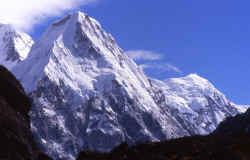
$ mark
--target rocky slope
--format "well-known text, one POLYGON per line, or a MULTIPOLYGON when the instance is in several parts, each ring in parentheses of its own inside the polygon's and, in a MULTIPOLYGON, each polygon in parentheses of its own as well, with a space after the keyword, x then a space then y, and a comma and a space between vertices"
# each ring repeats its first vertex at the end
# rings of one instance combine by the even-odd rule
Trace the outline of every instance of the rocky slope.
POLYGON ((215 129, 216 125, 224 118, 242 112, 237 107, 231 103, 217 90, 207 82, 200 86, 195 83, 203 83, 203 79, 193 75, 179 80, 183 83, 175 82, 162 82, 155 80, 150 80, 140 69, 119 47, 112 36, 104 31, 98 22, 84 13, 76 12, 52 24, 40 39, 33 45, 28 58, 16 66, 13 70, 15 74, 22 83, 26 91, 33 100, 30 117, 33 133, 41 149, 56 159, 75 159, 80 150, 87 149, 96 150, 104 152, 110 150, 124 141, 130 144, 146 141, 156 141, 198 134, 207 134, 215 129), (181 89, 176 86, 185 86, 181 89), (181 84, 187 82, 188 86, 181 84), (192 86, 197 86, 193 90, 192 86))
POLYGON ((0 159, 11 160, 17 159, 20 160, 45 160, 50 159, 45 155, 41 154, 38 149, 35 145, 31 131, 29 118, 28 113, 30 109, 30 102, 29 98, 25 94, 23 88, 13 75, 8 71, 4 67, 0 66, 0 142, 1 140, 0 147, 0 159))
POLYGON ((32 38, 28 35, 22 32, 20 32, 16 30, 9 24, 1 23, 0 21, 0 65, 2 65, 6 67, 10 70, 18 63, 21 61, 22 61, 27 57, 33 42, 32 38))
POLYGON ((249 147, 250 145, 250 134, 245 135, 223 136, 224 137, 210 136, 198 136, 181 138, 163 142, 151 143, 144 143, 131 147, 124 143, 114 149, 109 153, 99 153, 91 151, 82 151, 78 156, 77 160, 135 160, 133 159, 140 160, 246 160, 250 159, 249 147))

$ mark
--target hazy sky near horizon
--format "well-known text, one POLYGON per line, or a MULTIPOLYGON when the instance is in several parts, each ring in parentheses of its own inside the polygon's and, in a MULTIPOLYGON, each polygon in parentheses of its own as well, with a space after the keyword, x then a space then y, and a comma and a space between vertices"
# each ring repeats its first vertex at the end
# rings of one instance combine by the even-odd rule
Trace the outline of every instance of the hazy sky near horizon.
POLYGON ((42 18, 41 24, 39 22, 31 23, 28 30, 35 40, 41 35, 51 22, 55 20, 57 16, 62 16, 73 10, 80 10, 97 19, 103 25, 104 29, 113 35, 123 50, 134 59, 142 67, 149 76, 163 80, 172 77, 177 77, 184 76, 191 73, 196 73, 210 81, 233 102, 240 104, 250 104, 250 73, 249 69, 250 63, 250 11, 249 9, 250 1, 244 0, 239 1, 231 0, 212 0, 208 1, 190 0, 181 0, 177 1, 163 0, 156 1, 130 0, 121 1, 113 0, 105 0, 86 1, 79 3, 74 3, 71 7, 59 6, 55 3, 55 8, 59 8, 57 14, 48 11, 42 18))

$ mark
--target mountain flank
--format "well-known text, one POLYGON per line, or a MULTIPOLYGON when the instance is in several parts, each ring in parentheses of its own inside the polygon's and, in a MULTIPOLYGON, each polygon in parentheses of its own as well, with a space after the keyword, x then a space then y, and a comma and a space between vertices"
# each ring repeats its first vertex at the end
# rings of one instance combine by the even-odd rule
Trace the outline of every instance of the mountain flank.
POLYGON ((32 135, 30 125, 30 121, 28 113, 30 110, 31 105, 30 100, 26 95, 20 83, 16 79, 13 74, 8 71, 4 66, 0 66, 0 143, 0 159, 9 160, 50 160, 50 158, 44 154, 40 152, 38 148, 36 147, 35 142, 32 135))

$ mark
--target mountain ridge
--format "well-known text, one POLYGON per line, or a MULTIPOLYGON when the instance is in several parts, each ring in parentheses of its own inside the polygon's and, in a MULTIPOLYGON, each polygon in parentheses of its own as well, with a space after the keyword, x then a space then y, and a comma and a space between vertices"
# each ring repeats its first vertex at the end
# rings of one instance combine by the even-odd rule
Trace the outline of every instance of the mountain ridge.
POLYGON ((0 64, 5 66, 6 67, 10 70, 12 70, 19 62, 24 60, 27 57, 31 47, 33 44, 34 43, 32 39, 28 34, 18 31, 11 25, 6 23, 1 23, 0 21, 0 50, 1 54, 0 59, 0 64))
MULTIPOLYGON (((31 128, 37 142, 42 150, 55 159, 75 159, 79 151, 86 149, 96 150, 104 152, 109 151, 124 141, 134 145, 137 142, 152 141, 156 141, 198 134, 207 134, 213 131, 218 124, 224 117, 234 115, 243 112, 233 105, 218 91, 211 90, 206 87, 195 89, 203 91, 207 90, 212 92, 208 96, 201 92, 192 93, 192 86, 195 82, 180 85, 179 81, 189 82, 184 78, 177 81, 163 82, 148 78, 132 59, 129 58, 116 43, 113 37, 104 31, 98 22, 86 14, 79 12, 67 16, 52 24, 36 43, 32 47, 28 58, 18 64, 13 70, 14 73, 23 85, 26 91, 33 100, 33 104, 31 108, 31 128), (216 113, 223 113, 220 118, 216 118, 216 113), (184 90, 188 94, 180 95, 184 90), (181 90, 176 93, 177 89, 181 90), (190 97, 193 93, 194 97, 190 97), (216 112, 212 110, 216 108, 216 112)), ((198 79, 202 81, 199 77, 191 74, 187 79, 198 79)))
POLYGON ((37 43, 33 45, 31 52, 29 57, 14 69, 14 72, 23 84, 27 92, 34 91, 29 94, 33 99, 34 104, 32 108, 31 116, 33 132, 38 142, 48 154, 57 159, 65 158, 73 159, 82 148, 96 149, 102 151, 108 151, 115 146, 125 140, 131 143, 137 141, 162 138, 169 137, 175 137, 174 133, 183 134, 176 120, 166 113, 159 116, 160 110, 155 103, 151 96, 147 92, 146 88, 150 88, 149 82, 143 72, 138 69, 137 65, 122 52, 111 36, 102 30, 98 23, 84 14, 78 12, 67 18, 62 20, 51 26, 37 43), (151 125, 153 123, 159 128, 153 135, 151 125), (174 123, 174 125, 169 125, 167 129, 162 123, 174 123), (147 124, 143 121, 147 119, 151 120, 147 124), (141 133, 136 133, 136 130, 141 130, 141 133), (55 135, 60 138, 55 139, 55 135), (43 134, 46 129, 47 133, 43 134))

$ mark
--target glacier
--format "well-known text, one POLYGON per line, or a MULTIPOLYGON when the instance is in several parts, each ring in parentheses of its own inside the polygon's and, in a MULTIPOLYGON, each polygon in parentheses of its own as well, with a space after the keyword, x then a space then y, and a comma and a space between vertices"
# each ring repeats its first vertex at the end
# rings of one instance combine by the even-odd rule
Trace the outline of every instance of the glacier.
POLYGON ((36 141, 41 149, 56 160, 74 160, 80 151, 86 149, 106 152, 125 141, 130 144, 147 141, 157 141, 199 134, 210 134, 224 118, 243 112, 247 109, 232 103, 208 81, 195 74, 180 78, 175 78, 161 81, 147 77, 134 61, 128 57, 118 45, 112 35, 105 32, 100 23, 83 12, 75 12, 53 23, 32 47, 26 59, 18 63, 12 70, 15 75, 19 79, 32 100, 32 106, 30 114, 32 131, 36 141))

